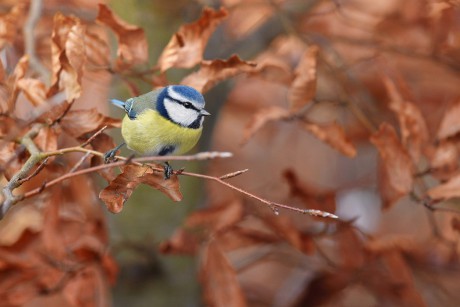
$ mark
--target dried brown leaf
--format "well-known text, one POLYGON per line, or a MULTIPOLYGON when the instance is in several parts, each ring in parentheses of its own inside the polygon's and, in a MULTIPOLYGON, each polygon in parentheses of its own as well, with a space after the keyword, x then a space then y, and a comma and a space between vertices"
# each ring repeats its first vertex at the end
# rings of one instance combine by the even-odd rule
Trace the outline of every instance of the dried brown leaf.
POLYGON ((57 150, 58 146, 58 137, 60 133, 60 129, 57 127, 53 126, 51 127, 45 127, 41 129, 40 130, 38 134, 34 140, 38 147, 43 151, 53 151, 57 150))
POLYGON ((298 197, 304 204, 306 208, 320 210, 328 212, 336 212, 336 193, 333 191, 327 191, 321 190, 304 182, 302 182, 296 173, 292 169, 288 169, 283 172, 283 176, 286 180, 289 186, 290 190, 290 196, 294 197, 298 197))
POLYGON ((226 9, 214 10, 210 8, 205 8, 199 20, 189 24, 183 25, 178 30, 173 36, 159 57, 158 64, 162 72, 167 70, 172 67, 179 68, 189 68, 201 62, 202 60, 204 50, 209 38, 216 28, 228 14, 226 9))
POLYGON ((281 59, 281 57, 276 55, 271 52, 269 52, 257 58, 256 62, 257 64, 255 71, 249 74, 254 77, 258 77, 271 82, 275 82, 283 84, 289 86, 293 80, 294 76, 292 72, 290 67, 285 60, 281 59))
POLYGON ((63 129, 70 135, 78 138, 89 132, 94 132, 100 129, 105 126, 112 127, 120 127, 122 122, 118 119, 111 118, 104 115, 98 112, 96 108, 91 109, 74 110, 70 111, 60 120, 60 124, 63 129))
MULTIPOLYGON (((106 134, 102 133, 95 138, 90 144, 93 149, 100 152, 106 152, 114 148, 115 148, 115 144, 112 138, 106 134)), ((117 175, 115 172, 114 168, 104 168, 106 169, 99 170, 98 173, 100 175, 106 180, 110 182, 115 179, 117 175)), ((105 163, 102 157, 94 156, 91 159, 91 166, 101 165, 101 164, 105 163)))
POLYGON ((110 65, 110 50, 108 44, 102 39, 97 35, 86 31, 85 36, 85 47, 86 57, 88 62, 94 66, 101 68, 108 68, 110 65))
POLYGON ((407 194, 411 191, 413 183, 413 163, 405 148, 401 144, 394 128, 387 123, 382 123, 378 131, 372 135, 370 140, 377 148, 379 152, 382 164, 382 176, 380 186, 381 193, 384 201, 384 206, 387 208, 399 199, 407 194))
POLYGON ((4 48, 7 43, 12 44, 18 36, 18 31, 21 29, 24 18, 27 11, 27 3, 23 1, 20 1, 10 9, 9 13, 0 16, 0 50, 4 48))
POLYGON ((266 124, 271 121, 276 121, 288 119, 290 115, 288 111, 283 108, 275 106, 270 106, 259 110, 252 118, 250 122, 246 126, 244 132, 242 143, 244 144, 248 142, 250 138, 252 138, 256 132, 262 128, 266 124))
POLYGON ((63 101, 63 102, 49 106, 49 108, 41 114, 39 116, 36 121, 46 123, 49 125, 56 122, 57 120, 62 118, 68 111, 72 104, 66 101, 63 101))
POLYGON ((29 66, 29 59, 28 55, 23 55, 16 65, 13 72, 9 77, 8 79, 8 83, 12 89, 8 102, 8 112, 11 112, 14 108, 20 89, 18 86, 18 81, 24 78, 24 77, 29 66))
POLYGON ((454 175, 457 171, 459 166, 458 162, 459 154, 458 149, 455 142, 450 140, 444 140, 438 143, 433 150, 428 155, 430 163, 430 173, 437 178, 441 180, 447 180, 454 175))
POLYGON ((276 7, 274 4, 278 5, 280 1, 268 2, 256 0, 225 0, 221 2, 227 7, 231 7, 231 13, 225 25, 225 29, 233 38, 240 39, 258 29, 258 27, 264 24, 276 11, 276 7))
POLYGON ((356 156, 357 152, 355 147, 347 137, 342 127, 334 122, 332 124, 322 125, 311 123, 302 123, 302 127, 311 133, 320 140, 326 143, 346 156, 352 158, 356 156))
POLYGON ((110 28, 116 34, 118 42, 117 57, 117 65, 121 68, 125 69, 137 64, 145 63, 148 59, 148 46, 144 31, 142 28, 128 23, 124 21, 116 15, 104 4, 99 4, 99 12, 96 20, 110 28))
POLYGON ((200 243, 197 238, 196 234, 190 232, 183 229, 177 229, 171 237, 166 241, 162 242, 159 246, 159 250, 161 253, 168 254, 193 255, 195 254, 198 249, 200 243))
POLYGON ((18 89, 22 90, 22 91, 27 98, 35 107, 45 105, 47 104, 46 100, 47 90, 45 84, 39 80, 30 78, 25 78, 18 80, 17 85, 18 89))
POLYGON ((24 206, 19 209, 12 211, 11 215, 3 221, 0 225, 0 246, 10 246, 16 243, 21 237, 26 230, 36 233, 43 229, 43 224, 44 220, 43 216, 35 207, 31 206, 24 206))
POLYGON ((451 221, 451 225, 452 229, 458 233, 460 233, 460 219, 457 217, 453 217, 451 221))
POLYGON ((213 232, 217 232, 229 227, 230 227, 240 221, 243 217, 244 210, 242 204, 240 200, 234 200, 234 201, 227 203, 223 205, 211 207, 200 211, 195 212, 188 217, 185 223, 185 227, 188 228, 205 227, 213 232))
POLYGON ((220 60, 220 59, 209 61, 202 61, 200 69, 196 72, 191 74, 182 80, 181 84, 187 85, 192 87, 203 93, 207 91, 218 83, 224 80, 245 72, 251 72, 255 70, 256 64, 252 62, 242 61, 236 54, 225 60, 220 60))
POLYGON ((52 64, 52 75, 51 86, 47 95, 49 97, 55 94, 59 91, 64 90, 66 95, 66 100, 72 102, 81 95, 81 80, 83 72, 83 67, 86 59, 85 50, 85 28, 77 17, 69 16, 65 16, 58 12, 54 17, 54 21, 51 44, 52 64))
POLYGON ((203 294, 206 301, 209 306, 233 306, 237 307, 246 306, 246 300, 243 292, 238 282, 237 276, 236 272, 224 254, 220 246, 216 241, 213 241, 207 245, 204 252, 200 272, 201 281, 203 285, 203 294))
POLYGON ((290 109, 291 113, 295 113, 303 109, 308 104, 309 104, 316 94, 317 70, 317 56, 319 49, 317 46, 313 45, 308 48, 303 55, 295 71, 295 78, 291 85, 289 92, 290 109))
POLYGON ((182 200, 182 195, 179 189, 179 181, 176 175, 171 176, 171 179, 165 180, 162 173, 154 171, 151 167, 145 166, 128 165, 123 168, 123 172, 119 175, 105 188, 99 193, 99 198, 104 201, 109 210, 114 213, 120 212, 123 208, 124 203, 128 200, 135 188, 142 183, 146 184, 162 192, 174 201, 178 201, 182 200))
POLYGON ((303 246, 302 238, 302 234, 289 217, 272 216, 264 217, 264 223, 268 225, 275 234, 285 240, 295 248, 301 251, 303 246))
POLYGON ((451 178, 446 182, 432 188, 428 190, 427 194, 433 199, 435 200, 439 200, 448 199, 456 197, 460 197, 460 174, 457 174, 451 178))
POLYGON ((460 117, 460 98, 455 102, 450 107, 446 109, 439 128, 437 134, 437 139, 443 139, 448 137, 452 137, 460 132, 460 121, 458 120, 460 117))
POLYGON ((392 80, 386 76, 384 76, 383 80, 390 98, 389 108, 397 115, 401 130, 402 142, 415 162, 418 162, 423 148, 428 143, 429 139, 428 129, 424 118, 419 108, 413 103, 405 101, 392 80))

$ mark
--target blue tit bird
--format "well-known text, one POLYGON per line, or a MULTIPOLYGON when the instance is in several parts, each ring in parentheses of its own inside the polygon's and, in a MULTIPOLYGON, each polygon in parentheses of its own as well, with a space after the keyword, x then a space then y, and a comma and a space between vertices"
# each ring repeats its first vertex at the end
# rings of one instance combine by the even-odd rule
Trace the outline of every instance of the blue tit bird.
MULTIPOLYGON (((124 102, 116 99, 110 99, 114 105, 123 109, 127 113, 122 122, 121 132, 125 142, 105 154, 106 162, 114 157, 116 152, 125 144, 132 150, 143 155, 157 155, 162 156, 175 154, 177 155, 184 154, 197 144, 202 132, 204 117, 211 114, 204 109, 205 105, 205 99, 198 91, 191 87, 183 85, 170 85, 147 93, 140 96, 128 99, 124 102)), ((172 173, 172 169, 166 161, 165 166, 165 178, 168 179, 172 173)))

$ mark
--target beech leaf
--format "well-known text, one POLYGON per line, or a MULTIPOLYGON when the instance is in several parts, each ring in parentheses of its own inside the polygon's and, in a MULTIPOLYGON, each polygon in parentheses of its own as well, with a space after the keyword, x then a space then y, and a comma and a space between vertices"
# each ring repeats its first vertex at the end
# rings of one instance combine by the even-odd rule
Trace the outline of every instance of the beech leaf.
POLYGON ((456 197, 460 197, 460 174, 457 174, 449 179, 448 181, 432 188, 428 190, 427 194, 433 199, 436 200, 441 200, 448 199, 456 197))
POLYGON ((242 290, 238 282, 237 275, 235 269, 233 268, 224 254, 220 246, 216 241, 212 241, 206 246, 200 272, 201 282, 202 280, 204 296, 208 306, 246 306, 246 301, 242 290))
POLYGON ((67 101, 72 102, 81 95, 81 80, 83 72, 83 67, 86 59, 85 52, 85 28, 77 17, 69 16, 65 16, 58 12, 54 18, 53 33, 52 31, 51 49, 52 75, 51 86, 47 95, 48 97, 52 96, 61 90, 65 91, 67 101))
POLYGON ((456 102, 446 109, 440 125, 439 129, 437 133, 437 139, 443 139, 448 137, 452 137, 460 132, 460 120, 459 122, 460 114, 460 98, 456 102))
POLYGON ((46 96, 47 92, 45 84, 39 80, 30 78, 24 78, 17 81, 17 86, 24 94, 27 98, 32 104, 32 105, 36 107, 38 106, 42 106, 47 104, 46 100, 46 96))
POLYGON ((167 70, 172 67, 179 68, 189 68, 201 62, 206 45, 211 35, 217 27, 228 14, 226 9, 214 10, 210 8, 205 8, 200 18, 195 22, 183 25, 179 29, 173 36, 159 57, 158 64, 162 72, 167 70))
POLYGON ((317 56, 319 49, 317 46, 313 45, 308 48, 304 53, 295 71, 295 78, 291 85, 289 92, 290 110, 293 113, 300 111, 304 107, 309 104, 316 94, 317 70, 317 56))
POLYGON ((142 183, 146 184, 162 192, 174 201, 178 201, 182 200, 182 195, 179 189, 179 181, 176 175, 171 176, 171 178, 167 180, 164 179, 163 173, 154 171, 151 167, 145 166, 128 165, 123 168, 123 172, 119 175, 105 188, 99 193, 99 198, 104 201, 109 210, 113 213, 119 213, 123 208, 124 203, 127 201, 137 186, 142 183))
POLYGON ((302 127, 311 133, 317 138, 322 141, 326 143, 346 156, 351 158, 355 157, 357 153, 356 149, 352 143, 348 140, 342 127, 334 122, 326 125, 320 125, 312 123, 303 123, 302 127))
POLYGON ((107 125, 107 126, 112 127, 121 127, 121 121, 118 119, 111 118, 104 115, 98 112, 96 108, 88 109, 74 110, 70 111, 60 120, 60 124, 63 129, 72 136, 76 137, 80 137, 85 134, 91 132, 96 131, 107 125))
POLYGON ((249 139, 253 137, 255 133, 259 130, 266 124, 271 121, 276 121, 286 119, 290 116, 289 112, 283 108, 275 106, 270 106, 259 110, 253 117, 246 127, 244 131, 243 139, 241 144, 246 144, 249 140, 249 139))
POLYGON ((196 72, 191 74, 182 80, 181 84, 190 86, 203 93, 207 91, 218 83, 224 80, 237 75, 241 73, 254 71, 256 64, 252 62, 243 61, 236 55, 232 55, 229 59, 225 60, 220 59, 209 61, 202 61, 200 69, 196 72))
POLYGON ((378 131, 371 136, 370 140, 377 148, 380 154, 382 171, 382 180, 380 183, 380 189, 384 202, 384 206, 388 207, 407 194, 411 191, 413 183, 413 164, 411 159, 405 148, 401 144, 394 128, 387 123, 382 123, 378 131))
POLYGON ((399 92, 396 86, 392 80, 386 76, 384 76, 383 80, 390 98, 389 108, 397 115, 401 130, 402 142, 415 162, 419 161, 422 149, 428 143, 429 139, 428 129, 424 118, 419 108, 413 103, 405 101, 399 92))
POLYGON ((116 15, 104 4, 99 4, 99 12, 96 20, 110 28, 116 35, 118 40, 117 59, 117 65, 122 68, 128 68, 134 65, 144 63, 148 60, 148 46, 144 31, 142 28, 128 23, 124 21, 116 15))

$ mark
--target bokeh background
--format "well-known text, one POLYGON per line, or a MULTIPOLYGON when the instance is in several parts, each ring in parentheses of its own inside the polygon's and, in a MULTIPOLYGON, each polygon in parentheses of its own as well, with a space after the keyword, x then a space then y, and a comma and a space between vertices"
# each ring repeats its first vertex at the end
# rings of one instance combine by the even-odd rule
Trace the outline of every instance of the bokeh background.
MULTIPOLYGON (((141 306, 238 306, 246 304, 250 306, 456 306, 460 302, 458 244, 460 222, 456 192, 433 194, 432 188, 458 176, 459 126, 453 118, 460 113, 460 4, 456 1, 427 0, 391 1, 337 0, 225 0, 131 1, 104 1, 121 19, 144 30, 148 46, 148 60, 132 69, 132 74, 87 68, 83 76, 81 94, 72 109, 94 109, 119 119, 124 115, 107 104, 107 98, 127 99, 137 92, 146 92, 159 85, 179 83, 202 66, 174 67, 160 74, 156 67, 165 47, 182 25, 199 20, 204 8, 225 9, 228 15, 212 32, 203 54, 203 60, 227 59, 236 53, 242 60, 257 63, 256 69, 243 68, 224 79, 209 72, 212 87, 204 93, 211 116, 206 120, 204 133, 195 151, 228 151, 234 154, 233 158, 207 161, 173 162, 173 167, 217 177, 237 170, 250 169, 228 182, 267 200, 305 209, 316 209, 338 214, 340 222, 284 210, 276 210, 215 182, 185 176, 179 177, 184 200, 175 202, 149 186, 139 186, 118 214, 109 213, 96 196, 107 183, 99 177, 89 177, 72 188, 74 195, 88 193, 88 197, 70 203, 86 202, 97 214, 103 229, 99 235, 118 268, 116 283, 98 294, 109 299, 88 299, 86 305, 141 306)), ((109 45, 112 59, 116 57, 117 36, 94 21, 98 13, 97 3, 86 0, 58 1, 41 1, 43 6, 35 33, 38 58, 48 67, 49 47, 54 14, 74 15, 109 45)), ((38 294, 26 302, 28 306, 69 304, 70 299, 58 291, 51 294, 38 294)), ((8 39, 1 60, 17 62, 23 49, 23 39, 8 39)), ((19 96, 17 116, 26 117, 30 110, 27 97, 19 96)), ((17 1, 2 0, 0 10, 6 14, 17 1)), ((119 129, 115 128, 108 133, 116 143, 122 142, 119 129)), ((6 229, 6 219, 0 222, 0 233, 6 229)), ((28 202, 40 207, 40 199, 28 202)), ((129 150, 123 149, 121 155, 130 156, 129 150)), ((59 146, 63 148, 67 140, 60 139, 59 146)), ((4 289, 14 289, 14 285, 4 284, 4 289)), ((460 190, 454 182, 450 189, 460 190)))

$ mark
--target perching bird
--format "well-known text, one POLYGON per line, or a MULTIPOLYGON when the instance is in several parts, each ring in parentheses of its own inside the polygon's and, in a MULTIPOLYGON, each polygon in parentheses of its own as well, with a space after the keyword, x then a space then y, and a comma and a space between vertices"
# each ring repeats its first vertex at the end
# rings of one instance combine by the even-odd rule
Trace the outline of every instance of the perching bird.
MULTIPOLYGON (((140 96, 128 99, 124 102, 116 99, 110 99, 113 104, 125 110, 126 114, 122 122, 121 132, 125 142, 105 154, 106 161, 114 157, 115 153, 126 143, 129 149, 133 150, 143 155, 157 155, 162 156, 175 154, 179 155, 187 152, 197 143, 201 135, 204 117, 211 114, 204 109, 205 101, 203 97, 198 91, 191 87, 183 85, 171 85, 150 92, 140 96)), ((165 170, 165 178, 168 179, 173 170, 166 161, 165 170)))

